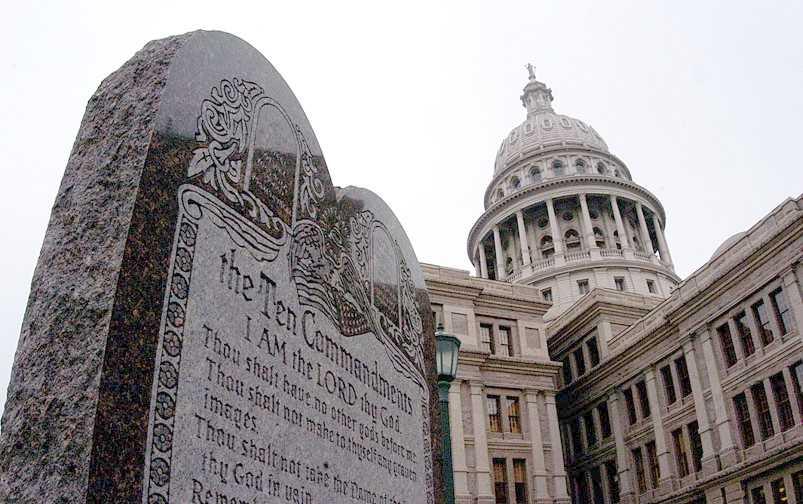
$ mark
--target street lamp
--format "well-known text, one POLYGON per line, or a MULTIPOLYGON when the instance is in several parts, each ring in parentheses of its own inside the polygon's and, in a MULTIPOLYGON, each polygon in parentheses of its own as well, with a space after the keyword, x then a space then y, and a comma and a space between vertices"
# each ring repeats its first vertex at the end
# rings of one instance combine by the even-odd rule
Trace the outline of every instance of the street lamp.
POLYGON ((450 430, 449 407, 449 391, 451 383, 456 376, 458 363, 458 354, 460 346, 460 339, 445 333, 443 326, 439 324, 436 333, 436 364, 438 376, 439 399, 442 434, 442 476, 446 498, 445 504, 455 504, 450 430))

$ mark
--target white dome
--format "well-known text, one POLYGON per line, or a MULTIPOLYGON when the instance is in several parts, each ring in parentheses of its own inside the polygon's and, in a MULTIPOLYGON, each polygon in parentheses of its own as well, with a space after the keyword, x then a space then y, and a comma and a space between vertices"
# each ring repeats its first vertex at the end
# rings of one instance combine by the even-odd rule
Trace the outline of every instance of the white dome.
POLYGON ((734 234, 728 238, 716 249, 712 255, 709 260, 712 260, 724 252, 738 241, 747 234, 745 230, 734 234))
POLYGON ((507 167, 506 160, 514 161, 519 158, 519 154, 553 146, 569 145, 589 148, 608 153, 607 145, 600 135, 590 126, 579 120, 565 115, 557 114, 551 111, 544 111, 534 115, 512 130, 502 143, 496 157, 494 173, 498 173, 507 167))

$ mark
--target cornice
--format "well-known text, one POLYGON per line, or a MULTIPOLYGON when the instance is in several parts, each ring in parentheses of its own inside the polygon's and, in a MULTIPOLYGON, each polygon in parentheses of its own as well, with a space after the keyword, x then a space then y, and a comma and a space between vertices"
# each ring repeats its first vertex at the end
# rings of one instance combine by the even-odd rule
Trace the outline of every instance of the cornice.
POLYGON ((563 274, 593 268, 606 268, 610 267, 635 268, 662 274, 667 276, 677 282, 681 280, 679 276, 669 267, 663 264, 657 264, 640 259, 628 259, 617 257, 601 257, 599 258, 568 262, 560 266, 554 266, 537 271, 527 276, 522 276, 517 279, 515 283, 532 284, 536 282, 563 274))

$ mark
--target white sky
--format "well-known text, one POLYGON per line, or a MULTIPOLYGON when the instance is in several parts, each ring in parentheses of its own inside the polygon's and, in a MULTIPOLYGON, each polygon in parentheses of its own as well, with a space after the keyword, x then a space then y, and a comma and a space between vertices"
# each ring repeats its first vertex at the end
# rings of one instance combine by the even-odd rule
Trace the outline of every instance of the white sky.
POLYGON ((248 40, 276 66, 298 96, 315 130, 336 185, 360 185, 379 193, 397 213, 422 261, 469 269, 465 252, 467 231, 482 211, 482 198, 501 139, 526 116, 518 98, 526 79, 525 63, 533 61, 538 77, 553 89, 555 111, 590 122, 631 170, 634 180, 658 196, 667 211, 667 238, 679 276, 684 277, 703 263, 726 237, 753 224, 783 200, 803 191, 803 171, 798 152, 803 114, 803 2, 593 1, 457 2, 253 2, 137 2, 58 3, 12 2, 3 9, 5 24, 0 34, 0 92, 5 101, 0 151, 5 153, 5 182, 0 185, 3 281, 0 290, 0 404, 4 400, 31 280, 54 198, 87 102, 102 79, 125 62, 149 40, 200 28, 226 30, 248 40))

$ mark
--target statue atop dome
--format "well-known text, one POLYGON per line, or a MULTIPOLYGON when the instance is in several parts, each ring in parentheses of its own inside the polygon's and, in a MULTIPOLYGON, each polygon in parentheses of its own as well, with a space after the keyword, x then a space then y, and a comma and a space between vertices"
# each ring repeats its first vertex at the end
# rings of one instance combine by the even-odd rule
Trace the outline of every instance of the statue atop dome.
POLYGON ((529 63, 524 67, 528 69, 529 79, 530 81, 536 80, 535 71, 535 66, 530 63, 529 63))

